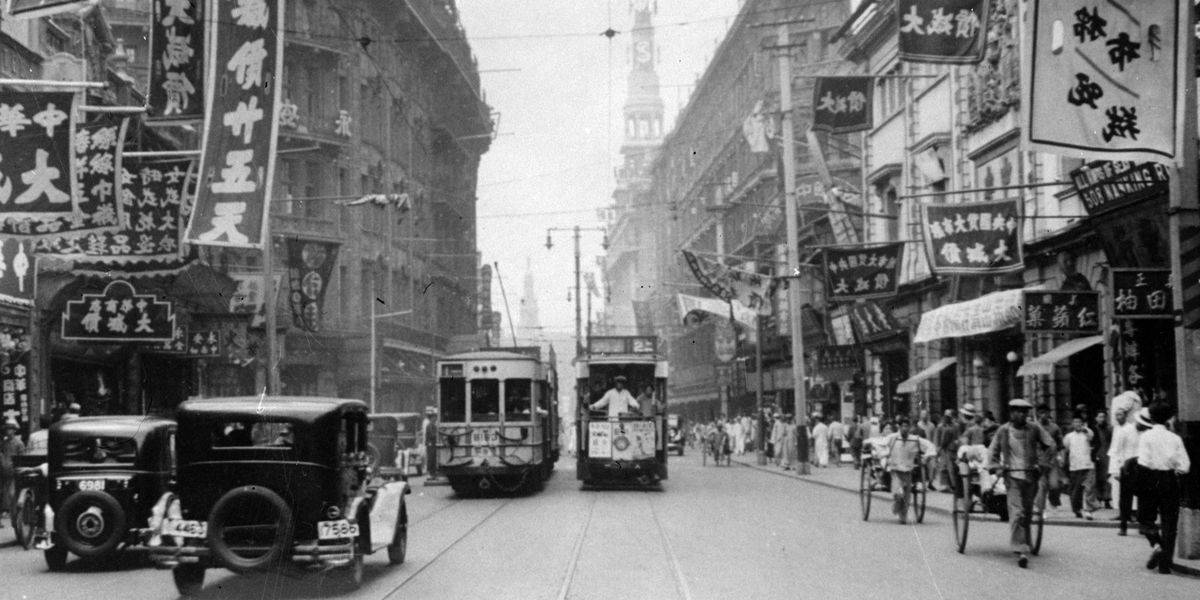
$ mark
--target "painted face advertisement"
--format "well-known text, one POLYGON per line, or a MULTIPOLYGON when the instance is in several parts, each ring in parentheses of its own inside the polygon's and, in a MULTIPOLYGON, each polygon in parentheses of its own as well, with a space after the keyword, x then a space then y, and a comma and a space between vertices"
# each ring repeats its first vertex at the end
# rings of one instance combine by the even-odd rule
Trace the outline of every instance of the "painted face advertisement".
POLYGON ((899 29, 899 59, 908 62, 951 64, 977 64, 983 59, 989 8, 989 0, 897 0, 896 11, 899 29))
POLYGON ((870 77, 822 77, 816 79, 814 86, 812 130, 833 133, 847 133, 868 130, 873 126, 872 94, 874 87, 874 79, 870 77))
POLYGON ((996 274, 1020 271, 1023 267, 1019 205, 1017 199, 989 202, 922 206, 922 220, 926 249, 932 270, 939 275, 952 274, 996 274))
POLYGON ((147 120, 155 123, 201 120, 204 116, 203 77, 205 32, 204 27, 204 0, 153 0, 150 40, 151 64, 147 103, 147 120))
POLYGON ((196 204, 187 231, 186 240, 193 244, 254 248, 261 247, 267 223, 266 217, 276 159, 277 117, 281 86, 276 81, 282 70, 283 40, 280 27, 284 10, 284 0, 214 0, 215 14, 210 23, 215 30, 212 58, 207 74, 206 123, 196 204))
POLYGON ((338 243, 309 241, 297 239, 288 239, 288 270, 290 290, 289 299, 293 317, 293 324, 307 331, 315 332, 320 330, 324 304, 324 294, 337 259, 338 243))
POLYGON ((66 215, 76 212, 72 194, 74 180, 74 93, 4 92, 0 94, 0 210, 0 217, 9 220, 36 219, 66 215))

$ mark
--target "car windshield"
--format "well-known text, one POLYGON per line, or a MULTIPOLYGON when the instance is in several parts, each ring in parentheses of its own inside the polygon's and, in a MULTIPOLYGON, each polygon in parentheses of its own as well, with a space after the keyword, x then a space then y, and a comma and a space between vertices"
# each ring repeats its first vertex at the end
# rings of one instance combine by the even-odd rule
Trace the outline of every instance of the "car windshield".
POLYGON ((214 426, 212 433, 212 447, 217 448, 252 447, 272 447, 283 448, 292 447, 295 442, 293 426, 290 422, 253 420, 255 421, 232 421, 219 423, 214 426))
POLYGON ((131 437, 90 437, 71 439, 66 440, 63 449, 63 459, 64 465, 71 466, 96 465, 100 464, 109 465, 117 464, 132 465, 136 460, 138 448, 136 440, 131 437))

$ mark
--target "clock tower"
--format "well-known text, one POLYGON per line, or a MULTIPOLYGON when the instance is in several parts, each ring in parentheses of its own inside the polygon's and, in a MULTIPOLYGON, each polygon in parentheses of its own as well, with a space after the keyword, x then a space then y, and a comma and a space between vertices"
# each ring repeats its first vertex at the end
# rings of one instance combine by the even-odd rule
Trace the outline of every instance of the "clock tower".
POLYGON ((621 148, 623 164, 617 175, 617 189, 633 185, 647 177, 646 170, 651 162, 653 150, 660 144, 664 134, 663 114, 664 110, 657 73, 655 67, 659 57, 651 19, 656 7, 648 0, 635 0, 632 4, 634 19, 629 50, 630 70, 627 95, 623 110, 624 124, 624 142, 621 148))

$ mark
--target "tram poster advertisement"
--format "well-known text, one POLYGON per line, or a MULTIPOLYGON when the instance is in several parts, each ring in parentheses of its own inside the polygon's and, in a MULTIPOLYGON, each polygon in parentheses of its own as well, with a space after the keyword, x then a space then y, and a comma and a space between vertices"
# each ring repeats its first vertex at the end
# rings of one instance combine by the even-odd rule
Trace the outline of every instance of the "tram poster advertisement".
POLYGON ((588 455, 592 458, 612 458, 612 427, 610 423, 606 422, 589 422, 588 439, 588 455))
POLYGON ((653 458, 655 446, 655 430, 653 421, 632 421, 613 424, 612 445, 612 459, 617 460, 641 460, 653 458))

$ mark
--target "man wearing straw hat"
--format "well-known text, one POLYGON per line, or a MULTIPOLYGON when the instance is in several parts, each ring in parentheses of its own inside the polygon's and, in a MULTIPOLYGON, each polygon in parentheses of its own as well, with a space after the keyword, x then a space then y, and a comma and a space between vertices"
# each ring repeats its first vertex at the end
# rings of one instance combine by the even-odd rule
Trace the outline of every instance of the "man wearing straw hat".
MULTIPOLYGON (((1018 398, 1009 402, 1010 421, 998 429, 989 449, 989 471, 1001 470, 1007 490, 1011 548, 1018 557, 1018 566, 1024 568, 1028 567, 1030 547, 1025 522, 1026 516, 1034 510, 1039 478, 1039 454, 1046 449, 1055 447, 1056 442, 1045 429, 1035 422, 1030 422, 1028 418, 1033 406, 1026 400, 1018 398)), ((1045 508, 1039 503, 1035 510, 1041 511, 1045 508)))

